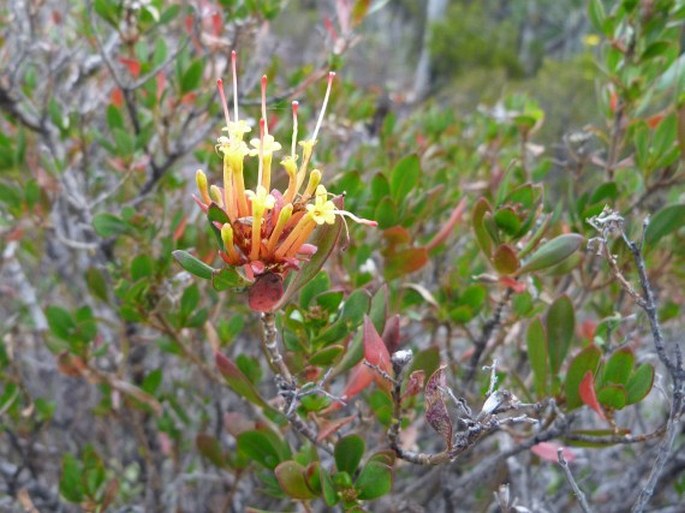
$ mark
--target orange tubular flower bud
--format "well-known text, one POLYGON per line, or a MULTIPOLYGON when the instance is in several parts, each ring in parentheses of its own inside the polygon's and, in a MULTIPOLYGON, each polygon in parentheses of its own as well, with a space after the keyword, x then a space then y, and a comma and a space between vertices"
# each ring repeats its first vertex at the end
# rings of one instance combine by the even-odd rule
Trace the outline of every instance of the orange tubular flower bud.
POLYGON ((282 234, 287 223, 290 219, 292 214, 293 206, 290 202, 281 209, 281 210, 275 227, 267 243, 267 254, 272 254, 280 237, 282 234))
MULTIPOLYGON (((313 219, 312 215, 308 213, 303 216, 282 244, 279 246, 274 255, 279 260, 285 258, 297 241, 306 239, 312 232, 317 225, 317 224, 313 219)), ((295 248, 299 249, 303 242, 295 248)))

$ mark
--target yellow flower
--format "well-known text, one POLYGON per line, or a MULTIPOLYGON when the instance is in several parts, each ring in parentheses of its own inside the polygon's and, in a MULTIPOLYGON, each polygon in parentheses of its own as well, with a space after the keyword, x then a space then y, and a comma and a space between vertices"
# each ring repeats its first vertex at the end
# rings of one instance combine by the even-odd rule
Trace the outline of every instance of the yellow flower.
POLYGON ((275 199, 273 195, 269 194, 263 186, 259 185, 256 189, 256 193, 250 190, 246 190, 246 194, 251 201, 253 217, 259 214, 260 216, 266 210, 270 210, 274 208, 275 204, 275 199))
POLYGON ((319 185, 316 190, 315 202, 313 205, 309 203, 306 207, 308 213, 317 225, 330 224, 334 224, 335 220, 336 208, 333 202, 327 199, 327 191, 323 185, 319 185))
POLYGON ((237 140, 242 141, 245 134, 250 132, 251 128, 248 123, 244 120, 238 119, 237 121, 229 122, 227 127, 223 129, 229 132, 229 137, 233 140, 237 140))
MULTIPOLYGON (((277 142, 273 136, 269 134, 266 134, 263 139, 263 146, 261 149, 262 153, 262 157, 265 158, 282 149, 281 144, 277 142)), ((261 142, 259 138, 254 138, 249 142, 254 148, 249 151, 249 156, 260 156, 260 148, 261 142)))

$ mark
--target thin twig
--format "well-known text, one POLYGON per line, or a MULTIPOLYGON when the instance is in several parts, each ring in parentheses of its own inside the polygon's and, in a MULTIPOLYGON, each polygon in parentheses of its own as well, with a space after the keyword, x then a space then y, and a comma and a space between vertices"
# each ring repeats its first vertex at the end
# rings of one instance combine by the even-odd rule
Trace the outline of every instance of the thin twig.
POLYGON ((285 398, 286 402, 282 411, 295 430, 315 445, 328 453, 333 454, 333 448, 330 443, 318 440, 317 435, 310 426, 305 423, 299 416, 296 410, 297 403, 302 395, 291 372, 279 350, 277 338, 277 331, 275 321, 275 314, 271 312, 266 312, 261 315, 263 331, 263 345, 276 375, 274 377, 281 396, 285 398))
POLYGON ((559 447, 557 451, 558 458, 558 462, 564 473, 567 481, 571 487, 578 501, 581 508, 584 513, 593 513, 593 511, 589 504, 585 495, 575 480, 573 475, 563 453, 563 448, 559 447))
POLYGON ((489 341, 495 330, 500 324, 502 315, 504 308, 509 301, 513 293, 513 289, 507 288, 503 296, 496 306, 492 316, 483 326, 482 332, 480 337, 475 343, 474 351, 468 365, 468 370, 465 380, 468 384, 473 380, 481 357, 486 348, 489 341))

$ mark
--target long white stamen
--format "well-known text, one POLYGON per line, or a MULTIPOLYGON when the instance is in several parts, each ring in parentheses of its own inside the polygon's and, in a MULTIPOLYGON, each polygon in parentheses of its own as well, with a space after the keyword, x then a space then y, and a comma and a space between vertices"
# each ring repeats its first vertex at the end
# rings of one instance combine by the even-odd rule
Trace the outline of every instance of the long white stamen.
POLYGON ((364 219, 357 216, 348 211, 336 209, 334 212, 342 217, 348 217, 357 223, 373 227, 375 227, 379 224, 376 221, 364 219))
POLYGON ((314 141, 316 141, 319 131, 321 127, 327 106, 329 100, 330 94, 332 87, 332 83, 335 76, 335 72, 330 71, 328 75, 328 83, 322 107, 313 135, 311 139, 314 141))
POLYGON ((294 161, 296 157, 296 150, 298 130, 298 119, 297 112, 298 114, 299 101, 292 101, 293 127, 291 148, 291 155, 294 161))
POLYGON ((268 134, 268 127, 266 109, 266 98, 267 76, 263 75, 261 79, 261 106, 262 118, 264 121, 264 135, 268 134))
POLYGON ((217 79, 217 86, 222 104, 222 106, 226 122, 227 128, 230 124, 230 116, 224 90, 223 83, 223 79, 217 79))
POLYGON ((238 107, 238 96, 237 73, 237 54, 234 49, 231 54, 232 66, 233 90, 234 112, 235 117, 237 122, 239 120, 238 107))

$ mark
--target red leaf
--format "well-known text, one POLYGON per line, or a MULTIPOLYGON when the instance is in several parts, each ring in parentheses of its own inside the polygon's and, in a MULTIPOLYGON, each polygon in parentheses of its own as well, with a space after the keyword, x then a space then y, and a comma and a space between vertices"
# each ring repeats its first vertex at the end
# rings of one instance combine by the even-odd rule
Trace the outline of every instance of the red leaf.
POLYGON ((648 126, 653 129, 659 126, 659 125, 665 117, 665 114, 662 112, 649 117, 645 120, 648 126))
POLYGON ((156 76, 156 92, 157 100, 160 100, 164 91, 166 87, 167 78, 165 72, 159 72, 156 76))
POLYGON ((393 248, 396 246, 403 244, 407 244, 411 242, 411 235, 407 229, 403 227, 398 225, 384 230, 382 233, 384 237, 389 248, 393 248))
POLYGON ((586 320, 581 323, 579 331, 581 336, 582 337, 590 341, 594 340, 597 324, 595 321, 590 320, 586 320))
POLYGON ((392 374, 392 367, 389 352, 383 340, 378 333, 369 317, 365 315, 363 331, 364 357, 368 362, 378 367, 389 374, 392 374))
POLYGON ((267 273, 258 277, 254 283, 249 289, 248 294, 248 300, 250 308, 259 312, 271 312, 278 304, 283 295, 283 280, 280 275, 273 273, 267 273))
POLYGON ((185 231, 185 229, 187 225, 187 217, 184 215, 176 229, 174 231, 173 235, 173 239, 174 241, 178 241, 183 235, 185 231))
POLYGON ((527 287, 525 283, 518 280, 509 276, 500 276, 498 280, 499 284, 507 288, 512 289, 516 294, 520 293, 525 292, 527 287))
MULTIPOLYGON (((364 359, 390 375, 392 375, 392 365, 390 359, 390 354, 383 340, 378 333, 369 317, 365 315, 363 331, 364 359)), ((348 399, 358 394, 366 388, 374 381, 383 389, 389 390, 391 384, 385 379, 375 370, 367 366, 364 362, 360 362, 352 370, 345 389, 342 396, 343 399, 348 399)), ((340 408, 341 403, 337 402, 330 406, 331 411, 340 408)))
POLYGON ((400 316, 396 314, 391 317, 387 320, 383 331, 382 338, 388 350, 391 354, 398 350, 400 345, 400 316))
MULTIPOLYGON (((375 374, 373 370, 369 368, 361 362, 351 370, 349 379, 341 397, 342 399, 347 400, 355 396, 364 390, 373 382, 375 374)), ((338 409, 344 405, 339 401, 332 404, 325 412, 327 413, 338 409)))
POLYGON ((423 388, 425 379, 425 374, 423 370, 416 370, 411 373, 408 379, 403 398, 413 396, 419 393, 422 388, 423 388))
POLYGON ((126 66, 130 74, 135 78, 139 76, 141 69, 141 65, 139 61, 135 59, 124 57, 120 57, 119 60, 124 66, 126 66))
POLYGON ((221 33, 223 28, 223 20, 221 14, 216 11, 211 14, 211 20, 213 35, 218 37, 221 33))
POLYGON ((344 426, 350 423, 357 418, 355 414, 351 416, 344 417, 337 419, 331 420, 321 419, 319 426, 319 430, 317 436, 317 440, 321 441, 325 439, 336 432, 344 426))
POLYGON ((604 413, 597 399, 594 384, 594 376, 591 371, 587 371, 582 380, 579 386, 579 392, 582 402, 587 405, 597 412, 600 417, 605 420, 606 418, 604 413))
POLYGON ((123 103, 123 93, 121 89, 119 88, 115 88, 112 92, 110 98, 111 102, 115 107, 120 108, 122 107, 123 103))
POLYGON ((447 387, 445 371, 446 366, 441 365, 433 374, 429 379, 426 385, 424 393, 426 406, 425 415, 426 421, 437 433, 441 435, 447 446, 449 451, 452 446, 453 425, 443 398, 443 393, 441 389, 447 387))
POLYGON ((452 212, 448 220, 439 231, 425 246, 427 251, 430 251, 446 240, 449 236, 458 222, 462 219, 466 206, 466 199, 464 196, 452 212))
MULTIPOLYGON (((530 450, 537 456, 544 460, 556 463, 558 460, 558 449, 563 446, 556 443, 548 442, 542 442, 530 448, 530 450)), ((563 447, 562 452, 564 457, 567 462, 572 462, 575 458, 575 454, 569 449, 563 447)))

